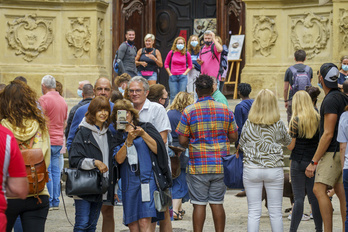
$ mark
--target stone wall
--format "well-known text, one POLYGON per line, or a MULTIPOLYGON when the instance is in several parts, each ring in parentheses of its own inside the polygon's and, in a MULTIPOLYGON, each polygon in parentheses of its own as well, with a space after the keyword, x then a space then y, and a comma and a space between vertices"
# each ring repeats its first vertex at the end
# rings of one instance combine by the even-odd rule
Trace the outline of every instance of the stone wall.
POLYGON ((0 30, 2 31, 0 39, 0 83, 8 84, 15 77, 21 75, 28 79, 28 84, 41 94, 41 78, 47 74, 51 74, 64 85, 64 97, 69 98, 76 98, 78 82, 85 79, 89 80, 93 83, 100 76, 111 77, 111 34, 109 30, 111 26, 111 10, 108 2, 103 0, 32 0, 0 0, 0 30))
POLYGON ((278 98, 283 98, 284 75, 287 68, 294 64, 294 52, 299 49, 305 50, 307 54, 306 64, 312 67, 314 73, 312 84, 317 85, 317 77, 316 72, 324 62, 333 62, 339 66, 341 56, 348 55, 348 0, 306 0, 294 0, 290 1, 286 0, 272 0, 268 1, 258 0, 243 0, 246 4, 246 39, 245 43, 246 55, 246 64, 241 75, 241 82, 246 82, 251 84, 253 89, 252 98, 263 88, 267 88, 275 92, 278 98))

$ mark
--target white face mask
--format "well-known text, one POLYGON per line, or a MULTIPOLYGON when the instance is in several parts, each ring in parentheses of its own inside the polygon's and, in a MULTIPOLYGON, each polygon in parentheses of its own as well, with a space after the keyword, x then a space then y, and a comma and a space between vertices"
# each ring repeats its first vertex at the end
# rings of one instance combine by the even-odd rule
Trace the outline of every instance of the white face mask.
POLYGON ((127 147, 127 154, 128 162, 131 167, 131 169, 134 173, 135 172, 139 169, 137 168, 138 162, 138 160, 137 151, 134 145, 130 147, 127 147))
POLYGON ((79 89, 77 90, 77 94, 79 97, 83 97, 82 94, 83 91, 79 89))

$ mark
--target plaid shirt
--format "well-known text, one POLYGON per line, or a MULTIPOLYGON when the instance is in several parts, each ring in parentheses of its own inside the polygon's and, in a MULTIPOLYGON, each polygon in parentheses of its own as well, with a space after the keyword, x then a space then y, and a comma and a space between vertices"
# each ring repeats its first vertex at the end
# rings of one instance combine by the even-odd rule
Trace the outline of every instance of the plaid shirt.
POLYGON ((221 157, 226 156, 229 152, 229 147, 230 145, 228 137, 229 134, 237 132, 237 127, 234 118, 233 112, 225 105, 216 101, 210 96, 200 98, 196 103, 185 108, 181 117, 181 119, 177 127, 176 132, 180 135, 185 136, 190 138, 189 145, 189 153, 190 157, 189 164, 189 174, 208 174, 210 173, 215 174, 223 173, 223 166, 221 157))

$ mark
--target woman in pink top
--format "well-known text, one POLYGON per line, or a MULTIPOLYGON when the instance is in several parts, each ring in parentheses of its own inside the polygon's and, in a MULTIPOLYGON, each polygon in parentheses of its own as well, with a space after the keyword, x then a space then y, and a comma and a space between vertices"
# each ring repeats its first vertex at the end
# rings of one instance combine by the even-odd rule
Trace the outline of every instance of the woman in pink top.
POLYGON ((165 61, 165 68, 169 75, 170 100, 172 102, 178 92, 182 91, 186 92, 187 80, 187 74, 192 68, 192 63, 191 56, 186 50, 186 43, 184 38, 179 36, 175 39, 170 52, 168 54, 165 61))

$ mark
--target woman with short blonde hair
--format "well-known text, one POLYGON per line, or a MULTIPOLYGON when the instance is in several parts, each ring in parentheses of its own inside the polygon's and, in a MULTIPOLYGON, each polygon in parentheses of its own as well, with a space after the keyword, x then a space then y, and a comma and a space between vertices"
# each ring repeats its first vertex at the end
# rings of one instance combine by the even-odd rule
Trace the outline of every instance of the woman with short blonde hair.
POLYGON ((320 117, 313 105, 310 95, 304 91, 299 91, 293 96, 292 103, 292 116, 290 122, 290 129, 289 133, 292 138, 292 142, 287 148, 292 151, 290 158, 291 160, 291 180, 294 197, 294 204, 291 216, 291 220, 290 231, 297 231, 303 215, 303 207, 306 193, 311 204, 315 227, 315 231, 322 231, 322 219, 320 213, 319 205, 316 197, 313 192, 314 178, 308 178, 305 174, 306 168, 311 162, 318 146, 319 138, 319 125, 320 117))
POLYGON ((244 153, 243 161, 244 165, 243 172, 243 180, 248 202, 248 232, 258 231, 262 208, 262 189, 265 187, 267 194, 268 209, 270 217, 272 231, 283 231, 282 210, 283 182, 284 178, 283 167, 284 166, 282 145, 286 145, 290 144, 291 140, 284 122, 280 119, 280 115, 276 97, 273 92, 267 89, 263 89, 258 94, 250 110, 248 118, 244 125, 240 139, 239 144, 244 153))
POLYGON ((139 49, 135 58, 135 63, 137 67, 138 71, 138 76, 141 76, 148 80, 150 86, 151 85, 156 84, 158 73, 158 69, 163 67, 162 57, 160 52, 158 49, 154 48, 155 40, 155 36, 152 34, 147 34, 144 38, 145 47, 141 49, 139 49))

